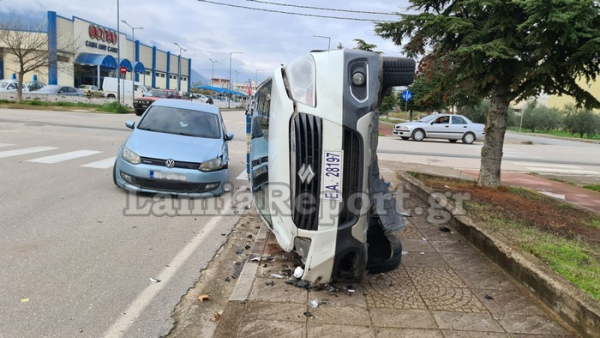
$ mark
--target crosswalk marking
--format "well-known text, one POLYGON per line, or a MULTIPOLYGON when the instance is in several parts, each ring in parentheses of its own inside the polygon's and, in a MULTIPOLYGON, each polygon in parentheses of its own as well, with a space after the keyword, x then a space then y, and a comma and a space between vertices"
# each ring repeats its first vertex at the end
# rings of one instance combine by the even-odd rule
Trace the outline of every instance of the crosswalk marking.
POLYGON ((242 180, 247 181, 248 179, 248 175, 245 169, 238 175, 239 176, 235 179, 240 180, 242 180))
POLYGON ((82 165, 82 167, 92 168, 105 169, 112 168, 116 159, 116 155, 115 157, 113 157, 98 161, 82 165))
POLYGON ((76 151, 55 155, 34 159, 27 161, 29 162, 42 163, 51 164, 65 161, 101 153, 101 151, 87 150, 79 150, 81 151, 76 151))
POLYGON ((0 158, 5 158, 15 156, 30 154, 34 153, 47 151, 56 149, 58 148, 52 147, 33 147, 29 148, 19 149, 14 150, 4 151, 0 152, 0 158))

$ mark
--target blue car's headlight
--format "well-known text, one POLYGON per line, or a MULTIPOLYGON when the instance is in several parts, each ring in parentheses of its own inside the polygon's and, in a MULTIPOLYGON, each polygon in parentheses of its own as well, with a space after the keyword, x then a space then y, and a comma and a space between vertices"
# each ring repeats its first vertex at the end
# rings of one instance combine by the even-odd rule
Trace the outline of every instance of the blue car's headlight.
POLYGON ((212 171, 221 169, 223 167, 222 158, 223 157, 219 157, 217 158, 203 162, 198 168, 202 171, 212 171))
POLYGON ((127 162, 135 165, 141 163, 141 160, 138 154, 135 153, 125 146, 122 151, 121 158, 127 162))

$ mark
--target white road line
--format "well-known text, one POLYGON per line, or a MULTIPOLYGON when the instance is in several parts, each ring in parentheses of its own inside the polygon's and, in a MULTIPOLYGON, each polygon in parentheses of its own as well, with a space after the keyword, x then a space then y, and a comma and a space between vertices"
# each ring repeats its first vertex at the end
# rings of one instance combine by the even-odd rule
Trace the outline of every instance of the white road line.
POLYGON ((240 180, 248 181, 248 173, 247 175, 245 168, 237 177, 237 178, 235 179, 240 180))
MULTIPOLYGON (((224 216, 218 216, 211 219, 206 225, 203 230, 196 235, 172 260, 160 273, 156 278, 162 282, 149 284, 136 298, 125 311, 120 311, 123 313, 112 326, 104 333, 103 337, 122 337, 152 300, 156 296, 167 286, 171 278, 178 272, 179 268, 183 266, 187 260, 198 248, 204 241, 206 236, 212 232, 215 227, 221 220, 224 216)), ((226 215, 228 210, 225 210, 226 215)))
POLYGON ((31 147, 33 148, 15 149, 17 150, 4 151, 0 152, 0 158, 5 158, 9 157, 22 155, 34 153, 47 151, 56 149, 58 148, 52 147, 31 147))
POLYGON ((552 168, 536 167, 527 167, 527 169, 532 171, 535 172, 558 173, 565 174, 581 174, 596 175, 600 174, 600 172, 583 170, 567 169, 552 168))
POLYGON ((16 144, 4 144, 0 143, 0 148, 5 147, 13 146, 16 144))
POLYGON ((572 169, 579 169, 582 167, 578 166, 561 164, 541 163, 531 162, 527 162, 511 161, 512 164, 524 166, 542 167, 547 168, 551 168, 572 169))
POLYGON ((112 168, 116 159, 116 155, 115 157, 113 157, 98 161, 82 165, 82 167, 92 168, 105 169, 112 168))
POLYGON ((40 158, 29 160, 29 162, 52 164, 65 161, 101 153, 101 151, 87 150, 79 150, 81 151, 76 151, 55 155, 40 158))

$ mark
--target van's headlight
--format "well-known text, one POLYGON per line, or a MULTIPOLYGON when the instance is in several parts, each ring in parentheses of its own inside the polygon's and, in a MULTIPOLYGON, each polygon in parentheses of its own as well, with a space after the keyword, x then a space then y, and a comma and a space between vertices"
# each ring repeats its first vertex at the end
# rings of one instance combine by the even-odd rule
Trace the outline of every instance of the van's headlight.
POLYGON ((126 162, 133 164, 137 164, 141 163, 141 160, 139 155, 132 151, 127 147, 125 146, 123 149, 121 156, 126 162))
POLYGON ((212 171, 221 169, 223 167, 222 162, 222 157, 220 157, 201 163, 201 164, 199 168, 201 171, 212 171))
POLYGON ((289 87, 292 98, 295 101, 312 107, 316 107, 315 90, 315 80, 316 68, 314 60, 311 55, 305 55, 298 58, 289 63, 285 68, 289 87))

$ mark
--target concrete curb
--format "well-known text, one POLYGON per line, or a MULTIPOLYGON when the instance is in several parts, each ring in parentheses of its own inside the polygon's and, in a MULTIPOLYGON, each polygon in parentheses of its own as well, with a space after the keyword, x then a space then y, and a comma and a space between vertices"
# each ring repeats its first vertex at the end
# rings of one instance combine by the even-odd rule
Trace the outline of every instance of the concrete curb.
MULTIPOLYGON (((541 300, 584 337, 596 337, 600 331, 600 304, 563 277, 551 270, 542 262, 532 255, 517 248, 511 246, 504 240, 475 222, 466 216, 453 214, 454 206, 449 204, 445 208, 452 216, 449 222, 453 227, 505 270, 530 290, 541 300)), ((431 198, 432 190, 406 172, 399 172, 399 177, 402 181, 405 191, 415 193, 422 201, 427 201, 431 198)))
POLYGON ((256 274, 258 270, 258 264, 249 264, 251 258, 262 254, 262 249, 268 237, 270 231, 267 226, 263 223, 251 248, 251 253, 246 260, 246 261, 235 286, 229 298, 229 301, 246 301, 249 297, 250 293, 252 289, 252 285, 256 277, 256 274))

